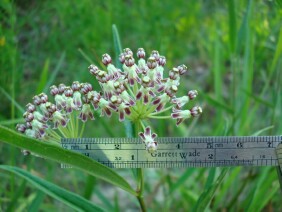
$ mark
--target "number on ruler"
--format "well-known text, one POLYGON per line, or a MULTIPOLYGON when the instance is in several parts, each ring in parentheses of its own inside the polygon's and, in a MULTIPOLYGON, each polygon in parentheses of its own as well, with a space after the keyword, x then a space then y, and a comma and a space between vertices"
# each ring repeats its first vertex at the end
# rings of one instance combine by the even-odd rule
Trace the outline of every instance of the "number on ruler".
POLYGON ((208 157, 208 159, 213 159, 213 154, 209 154, 208 157))
POLYGON ((115 149, 120 149, 120 144, 115 144, 114 147, 115 145, 115 149))
POLYGON ((131 155, 131 159, 134 160, 134 155, 131 155))
POLYGON ((119 161, 123 158, 119 157, 115 157, 116 162, 117 161, 119 161))
POLYGON ((213 147, 213 143, 207 143, 207 147, 208 149, 212 149, 213 147))
POLYGON ((177 144, 176 148, 177 146, 177 149, 180 149, 180 144, 177 144))
POLYGON ((243 143, 242 142, 238 142, 237 144, 237 148, 243 148, 243 143))
POLYGON ((88 144, 85 145, 86 150, 88 150, 88 144))
POLYGON ((270 149, 272 146, 272 141, 268 141, 267 144, 270 149))

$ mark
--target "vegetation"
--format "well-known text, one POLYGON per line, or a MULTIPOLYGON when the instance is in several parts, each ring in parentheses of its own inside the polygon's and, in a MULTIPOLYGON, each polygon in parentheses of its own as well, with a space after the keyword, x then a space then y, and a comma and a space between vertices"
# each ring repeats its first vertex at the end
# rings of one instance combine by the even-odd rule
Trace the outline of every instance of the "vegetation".
MULTIPOLYGON (((44 151, 49 145, 45 143, 36 144, 34 139, 27 140, 13 131, 17 123, 23 122, 22 114, 25 106, 35 94, 48 91, 51 85, 62 83, 69 84, 73 81, 90 82, 96 90, 99 86, 96 80, 89 77, 88 67, 91 63, 100 64, 100 55, 106 52, 117 58, 112 29, 113 23, 117 26, 123 48, 130 47, 135 53, 140 46, 148 52, 159 49, 160 54, 166 56, 166 67, 183 64, 188 65, 188 73, 184 75, 178 92, 184 95, 189 90, 194 89, 198 90, 197 103, 203 107, 203 113, 199 118, 187 120, 177 127, 174 120, 158 120, 151 126, 159 136, 181 136, 262 135, 279 135, 282 131, 281 116, 282 101, 281 97, 282 7, 281 1, 238 1, 232 0, 219 2, 203 1, 112 1, 16 1, 2 0, 0 4, 0 125, 5 126, 0 128, 0 146, 0 211, 45 211, 82 210, 86 211, 103 209, 109 211, 140 210, 140 206, 136 197, 136 183, 131 170, 109 170, 96 163, 87 161, 93 169, 89 170, 86 166, 79 166, 79 161, 87 160, 74 153, 72 163, 75 169, 61 169, 58 161, 63 162, 69 160, 65 150, 44 151), (33 144, 33 152, 45 155, 45 159, 32 156, 24 156, 18 147, 33 144)), ((214 210, 281 211, 281 191, 275 167, 250 168, 246 167, 227 168, 148 169, 144 169, 144 201, 148 211, 163 210, 214 210)), ((85 137, 126 137, 126 129, 116 118, 102 121, 87 122, 84 132, 85 137)))

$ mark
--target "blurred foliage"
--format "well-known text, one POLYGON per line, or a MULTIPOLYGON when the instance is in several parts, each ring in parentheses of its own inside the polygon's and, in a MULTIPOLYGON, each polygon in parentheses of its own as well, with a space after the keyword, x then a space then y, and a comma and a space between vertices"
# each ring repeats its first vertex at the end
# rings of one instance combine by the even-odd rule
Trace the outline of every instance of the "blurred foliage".
MULTIPOLYGON (((22 114, 13 100, 23 106, 30 101, 36 90, 44 89, 43 83, 51 79, 53 84, 64 83, 68 84, 75 80, 94 82, 88 72, 89 63, 81 53, 82 50, 95 64, 100 64, 100 55, 106 52, 114 56, 114 49, 112 37, 112 23, 117 25, 123 47, 129 47, 134 50, 141 46, 148 52, 155 49, 166 56, 168 69, 180 64, 186 64, 190 69, 180 92, 184 93, 191 89, 199 90, 199 102, 205 109, 201 118, 176 128, 174 122, 159 121, 155 129, 160 136, 223 135, 251 135, 265 127, 274 126, 262 133, 266 135, 282 134, 281 115, 282 101, 281 96, 282 6, 281 1, 215 1, 193 0, 188 2, 179 0, 169 1, 138 1, 128 0, 120 1, 112 0, 106 1, 90 0, 76 1, 72 0, 50 1, 1 0, 0 7, 0 85, 9 96, 0 91, 0 123, 13 128, 22 114)), ((275 169, 271 168, 231 168, 216 193, 209 207, 215 210, 239 210, 250 209, 281 210, 281 195, 275 169)), ((146 170, 146 187, 145 196, 150 210, 165 209, 189 209, 195 204, 204 190, 210 169, 192 169, 183 170, 146 170)), ((88 181, 86 175, 74 170, 61 170, 57 164, 39 158, 23 157, 18 149, 0 143, 0 164, 8 164, 26 168, 34 174, 50 180, 60 186, 82 195, 86 192, 82 189, 88 181)), ((43 211, 69 209, 62 204, 48 197, 42 198, 36 189, 6 172, 0 172, 0 209, 5 210, 15 207, 18 211, 25 210, 32 202, 41 198, 43 211)), ((92 193, 88 197, 111 210, 138 207, 136 202, 123 192, 97 180, 92 193)), ((91 136, 101 137, 110 135, 104 125, 96 121, 87 125, 91 136)), ((113 132, 115 136, 126 136, 122 126, 115 117, 107 122, 107 126, 115 126, 113 132)), ((130 173, 126 170, 118 170, 124 177, 130 179, 130 173)), ((218 177, 220 169, 215 170, 218 177)))

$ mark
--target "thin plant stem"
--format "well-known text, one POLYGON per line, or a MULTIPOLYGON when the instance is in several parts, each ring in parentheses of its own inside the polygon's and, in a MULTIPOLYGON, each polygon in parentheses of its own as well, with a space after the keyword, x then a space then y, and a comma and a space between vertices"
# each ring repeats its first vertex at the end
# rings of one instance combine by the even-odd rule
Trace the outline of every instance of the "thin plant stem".
POLYGON ((172 117, 170 116, 148 116, 148 118, 157 119, 169 119, 172 117))
POLYGON ((150 114, 150 115, 154 115, 152 116, 157 115, 166 111, 169 110, 175 106, 173 105, 164 109, 159 112, 155 112, 150 114))
MULTIPOLYGON (((143 196, 144 186, 144 170, 142 168, 138 168, 136 169, 137 173, 137 191, 136 189, 137 194, 137 198, 140 205, 142 211, 145 212, 147 211, 144 200, 143 196)), ((144 127, 144 123, 143 125, 142 121, 140 121, 135 123, 135 137, 137 137, 141 127, 143 128, 144 127)))

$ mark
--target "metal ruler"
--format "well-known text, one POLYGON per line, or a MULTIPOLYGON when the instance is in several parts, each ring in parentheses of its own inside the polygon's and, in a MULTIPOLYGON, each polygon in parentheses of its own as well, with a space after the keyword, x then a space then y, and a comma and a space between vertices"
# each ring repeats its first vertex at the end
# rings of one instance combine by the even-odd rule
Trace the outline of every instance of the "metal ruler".
POLYGON ((138 138, 78 138, 74 139, 70 138, 65 138, 61 140, 63 148, 81 153, 109 167, 116 168, 156 168, 189 167, 206 167, 239 166, 277 166, 282 163, 282 135, 278 136, 242 136, 210 137, 189 137, 183 138, 179 137, 166 137, 155 139, 158 143, 158 150, 153 153, 149 153, 145 148, 145 144, 138 138))

